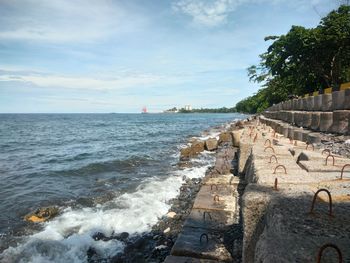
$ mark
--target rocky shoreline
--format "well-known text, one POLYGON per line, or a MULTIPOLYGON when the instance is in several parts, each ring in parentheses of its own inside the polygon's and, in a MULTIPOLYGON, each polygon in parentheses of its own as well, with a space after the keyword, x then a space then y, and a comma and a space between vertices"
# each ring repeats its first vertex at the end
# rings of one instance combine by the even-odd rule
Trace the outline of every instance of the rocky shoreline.
MULTIPOLYGON (((150 232, 135 236, 129 237, 128 233, 123 233, 117 236, 106 238, 103 234, 97 233, 96 240, 104 240, 117 239, 125 244, 124 251, 119 253, 112 258, 108 259, 103 259, 99 258, 93 249, 88 252, 88 262, 111 262, 115 263, 128 262, 149 262, 154 263, 163 262, 170 253, 173 246, 184 225, 185 220, 190 214, 197 194, 201 187, 203 178, 195 178, 191 179, 187 178, 184 183, 180 188, 180 192, 178 196, 170 201, 171 207, 166 215, 161 218, 157 224, 153 226, 150 232)), ((227 137, 227 130, 223 128, 215 127, 215 131, 220 132, 219 140, 211 137, 206 140, 192 139, 190 146, 181 150, 179 168, 189 167, 194 164, 189 160, 205 150, 214 152, 223 147, 228 147, 228 142, 232 136, 227 137)), ((239 222, 236 226, 229 229, 228 230, 223 241, 226 247, 230 247, 230 249, 235 255, 235 262, 241 262, 241 247, 243 236, 242 222, 239 222)), ((239 121, 231 124, 230 129, 242 128, 242 123, 239 121)), ((206 172, 206 176, 213 172, 214 167, 209 167, 206 172)), ((237 169, 237 163, 235 159, 232 163, 231 169, 237 169)))

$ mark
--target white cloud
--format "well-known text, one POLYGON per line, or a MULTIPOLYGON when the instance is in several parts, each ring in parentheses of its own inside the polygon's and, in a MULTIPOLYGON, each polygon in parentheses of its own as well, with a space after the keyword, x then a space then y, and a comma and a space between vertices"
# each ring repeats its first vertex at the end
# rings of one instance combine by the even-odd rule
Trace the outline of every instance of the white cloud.
POLYGON ((291 1, 285 0, 177 0, 173 3, 172 8, 177 12, 182 13, 191 17, 194 24, 202 26, 212 27, 219 26, 226 23, 230 15, 240 6, 246 4, 250 4, 279 5, 283 5, 287 8, 291 8, 297 10, 304 10, 310 8, 317 9, 326 6, 329 8, 326 8, 327 12, 331 9, 330 6, 331 1, 327 0, 326 1, 316 0, 295 0, 291 1))
POLYGON ((179 0, 173 4, 173 9, 176 11, 181 12, 192 17, 194 23, 197 24, 212 27, 217 26, 226 22, 229 15, 232 12, 243 2, 246 2, 246 0, 179 0))
POLYGON ((117 73, 110 77, 90 77, 70 76, 58 75, 47 73, 12 71, 0 71, 0 84, 2 81, 7 82, 15 81, 18 82, 29 83, 42 88, 54 88, 77 89, 101 91, 123 89, 133 87, 156 85, 165 80, 163 76, 145 73, 136 73, 120 74, 118 77, 117 73))
POLYGON ((90 0, 51 0, 47 1, 29 0, 4 0, 0 2, 0 39, 16 40, 44 41, 57 43, 68 42, 80 42, 93 41, 97 39, 105 38, 111 35, 140 29, 141 26, 146 23, 144 17, 132 13, 127 10, 119 3, 105 0, 96 1, 90 0))

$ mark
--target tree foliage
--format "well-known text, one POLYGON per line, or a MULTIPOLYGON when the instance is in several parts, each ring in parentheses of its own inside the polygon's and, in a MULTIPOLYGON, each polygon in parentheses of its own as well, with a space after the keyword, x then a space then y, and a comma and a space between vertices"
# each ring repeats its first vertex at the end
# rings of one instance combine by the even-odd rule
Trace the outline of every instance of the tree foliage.
POLYGON ((287 34, 279 36, 269 36, 265 37, 265 41, 273 40, 272 44, 268 48, 266 52, 260 55, 260 64, 252 66, 248 68, 248 75, 250 80, 255 82, 262 83, 262 87, 256 94, 241 101, 236 105, 237 111, 253 113, 261 111, 273 104, 286 99, 291 94, 301 95, 329 87, 338 88, 340 84, 345 82, 350 81, 350 6, 346 5, 342 5, 338 9, 331 12, 321 20, 317 27, 308 29, 301 26, 293 26, 287 34))

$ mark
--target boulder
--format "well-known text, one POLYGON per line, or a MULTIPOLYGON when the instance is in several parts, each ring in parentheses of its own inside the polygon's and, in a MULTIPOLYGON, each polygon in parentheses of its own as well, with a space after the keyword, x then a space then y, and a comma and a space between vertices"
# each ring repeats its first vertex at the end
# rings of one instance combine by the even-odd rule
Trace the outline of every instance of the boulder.
POLYGON ((219 139, 219 144, 226 143, 232 144, 232 137, 230 133, 228 132, 222 132, 221 134, 220 132, 219 139))
POLYGON ((217 149, 218 145, 218 141, 214 138, 210 138, 206 140, 205 143, 205 149, 209 151, 213 151, 217 149))
POLYGON ((34 212, 26 215, 24 218, 27 222, 28 221, 36 223, 40 222, 44 222, 54 217, 58 214, 59 210, 57 207, 44 207, 38 209, 34 212))
POLYGON ((194 141, 191 146, 192 155, 195 155, 199 154, 199 153, 204 151, 205 147, 205 142, 200 140, 196 140, 198 141, 194 141))
POLYGON ((185 147, 187 148, 182 148, 180 151, 180 160, 185 161, 191 158, 192 156, 192 152, 191 147, 185 147))

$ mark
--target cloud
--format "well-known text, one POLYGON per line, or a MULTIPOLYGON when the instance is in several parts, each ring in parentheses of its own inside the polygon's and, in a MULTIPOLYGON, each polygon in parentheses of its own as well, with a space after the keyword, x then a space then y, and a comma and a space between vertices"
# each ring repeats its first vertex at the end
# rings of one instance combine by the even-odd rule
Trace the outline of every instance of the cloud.
POLYGON ((165 80, 164 76, 157 75, 146 73, 126 73, 114 74, 109 77, 89 77, 73 76, 59 75, 42 72, 27 71, 29 72, 21 71, 16 71, 0 70, 0 82, 11 82, 15 81, 34 85, 38 87, 47 88, 55 88, 76 89, 91 90, 102 91, 122 89, 133 87, 156 85, 165 80))
POLYGON ((194 23, 200 25, 211 27, 217 26, 222 24, 226 22, 228 17, 230 13, 234 11, 243 1, 237 0, 179 0, 172 5, 173 9, 178 12, 181 12, 192 17, 194 23))
POLYGON ((132 13, 127 10, 120 4, 116 2, 104 0, 97 1, 89 0, 52 0, 48 1, 28 0, 4 0, 0 2, 0 39, 12 40, 41 41, 52 42, 56 43, 93 41, 111 36, 115 34, 136 30, 146 23, 143 17, 132 13))

